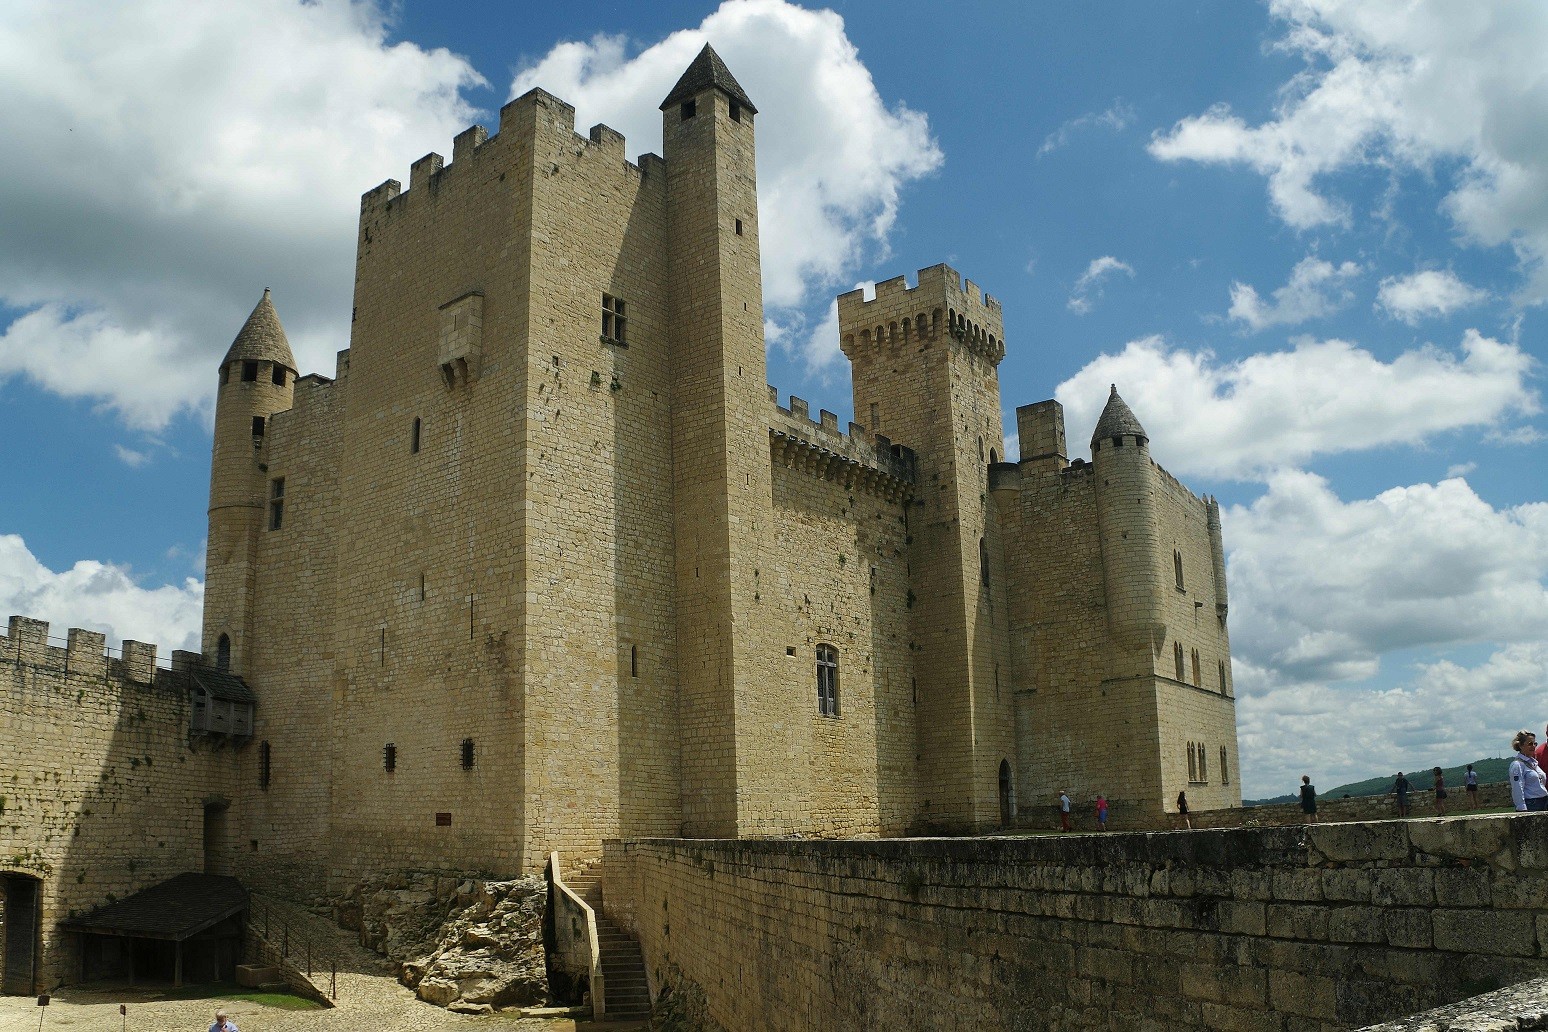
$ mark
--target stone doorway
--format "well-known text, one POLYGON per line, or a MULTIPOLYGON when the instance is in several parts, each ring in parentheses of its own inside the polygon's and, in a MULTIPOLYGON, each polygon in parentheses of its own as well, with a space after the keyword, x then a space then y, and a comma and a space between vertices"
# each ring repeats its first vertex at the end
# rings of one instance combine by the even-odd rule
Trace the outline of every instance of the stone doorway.
POLYGON ((1008 760, 1002 759, 999 769, 999 792, 1000 824, 1001 828, 1008 828, 1013 824, 1016 814, 1015 792, 1011 770, 1008 760))
POLYGON ((205 803, 203 823, 203 874, 224 875, 228 873, 226 869, 226 831, 228 804, 224 801, 214 801, 205 803))
POLYGON ((0 873, 0 992, 11 995, 31 995, 36 987, 40 921, 41 879, 17 873, 0 873))

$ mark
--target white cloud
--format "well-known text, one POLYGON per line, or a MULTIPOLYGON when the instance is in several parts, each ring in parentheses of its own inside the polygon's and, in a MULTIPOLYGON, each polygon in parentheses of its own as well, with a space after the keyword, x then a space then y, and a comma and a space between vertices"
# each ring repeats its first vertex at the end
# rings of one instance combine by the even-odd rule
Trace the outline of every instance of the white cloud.
POLYGON ((1455 311, 1481 303, 1490 297, 1487 291, 1470 286, 1448 270, 1422 270, 1409 275, 1384 278, 1380 283, 1376 307, 1392 317, 1414 326, 1424 318, 1445 316, 1455 311))
POLYGON ((1313 256, 1306 256, 1294 267, 1286 285, 1273 291, 1271 304, 1264 301, 1252 286, 1237 282, 1232 283, 1229 318, 1245 323, 1254 332, 1275 325, 1292 325, 1332 314, 1354 299, 1347 284, 1361 273, 1361 267, 1348 260, 1337 266, 1313 256))
POLYGON ((758 122, 759 205, 764 287, 776 332, 801 343, 810 366, 834 359, 837 341, 810 346, 792 312, 816 291, 832 288, 868 254, 884 254, 905 184, 937 169, 943 160, 924 116, 899 103, 888 108, 846 34, 842 17, 830 11, 811 11, 777 0, 728 0, 696 29, 676 32, 630 59, 621 38, 608 36, 560 44, 514 78, 512 97, 539 85, 576 106, 578 125, 602 120, 628 137, 630 152, 660 151, 660 102, 706 41, 711 42, 761 112, 758 122))
POLYGON ((1446 478, 1455 478, 1464 477, 1473 472, 1477 469, 1477 462, 1468 461, 1470 462, 1459 463, 1449 466, 1446 472, 1446 478))
POLYGON ((1404 351, 1387 363, 1348 341, 1300 339, 1291 350, 1256 354, 1231 363, 1218 363, 1211 352, 1172 349, 1158 336, 1131 342, 1117 355, 1102 355, 1057 387, 1055 394, 1066 410, 1070 441, 1086 443, 1113 382, 1150 433, 1157 459, 1177 474, 1251 479, 1279 467, 1300 464, 1313 457, 1395 445, 1416 446, 1437 434, 1468 428, 1514 435, 1507 420, 1539 412, 1538 394, 1527 385, 1536 361, 1519 347, 1467 330, 1456 353, 1429 346, 1404 351))
POLYGON ((1113 256, 1102 256, 1092 260, 1078 279, 1066 306, 1078 314, 1085 314, 1089 312, 1097 299, 1103 295, 1102 283, 1112 275, 1121 272, 1132 278, 1135 270, 1127 263, 1113 256))
POLYGON ((180 586, 140 587, 126 568, 83 559, 67 570, 56 573, 40 563, 17 534, 0 534, 0 614, 26 616, 51 622, 50 634, 62 638, 71 626, 104 632, 109 648, 119 649, 124 638, 157 644, 160 656, 170 657, 171 649, 199 651, 204 585, 191 576, 180 586))
POLYGON ((1482 642, 1535 643, 1548 637, 1548 502, 1495 510, 1460 479, 1390 489, 1371 499, 1345 501, 1336 496, 1326 481, 1310 472, 1287 470, 1271 476, 1266 493, 1247 507, 1232 507, 1226 514, 1234 651, 1244 660, 1292 681, 1356 680, 1374 676, 1381 655, 1412 647, 1441 647, 1482 642))
POLYGON ((150 457, 149 453, 128 448, 120 444, 114 444, 114 452, 123 463, 131 468, 139 468, 149 461, 150 457))
POLYGON ((1548 5, 1533 3, 1455 3, 1445 0, 1375 3, 1364 0, 1272 0, 1271 9, 1288 27, 1280 48, 1303 58, 1307 69, 1288 82, 1274 117, 1254 127, 1222 105, 1183 120, 1151 140, 1150 151, 1158 159, 1243 164, 1267 177, 1272 204, 1286 223, 1301 229, 1349 220, 1349 206, 1334 193, 1333 176, 1343 170, 1371 166, 1398 172, 1411 169, 1439 177, 1448 193, 1443 208, 1474 244, 1515 246, 1529 280, 1521 299, 1535 304, 1548 298, 1548 150, 1540 127, 1548 120, 1548 84, 1542 77, 1542 55, 1548 51, 1548 5))
POLYGON ((1234 662, 1239 697, 1237 711, 1244 797, 1260 798, 1291 793, 1304 773, 1323 791, 1377 774, 1406 770, 1419 787, 1428 787, 1425 779, 1412 777, 1414 771, 1510 754, 1509 739, 1518 728, 1540 725, 1542 684, 1548 683, 1548 647, 1536 642, 1502 647, 1477 666, 1467 667, 1446 658, 1417 665, 1409 678, 1394 687, 1346 686, 1274 678, 1246 663, 1234 662), (1250 694, 1242 694, 1243 685, 1254 684, 1250 694))
POLYGON ((1067 121, 1046 137, 1037 153, 1038 158, 1066 146, 1075 133, 1088 127, 1099 127, 1108 129, 1116 133, 1124 131, 1135 120, 1136 114, 1133 106, 1119 98, 1108 109, 1099 113, 1089 113, 1067 121))
POLYGON ((374 0, 252 0, 239 4, 191 4, 167 0, 108 5, 84 0, 18 0, 0 6, 0 134, 14 154, 27 156, 0 178, 0 302, 26 313, 0 335, 0 377, 23 375, 60 395, 95 399, 135 427, 157 429, 180 410, 204 408, 213 393, 215 366, 265 285, 272 286, 302 369, 330 368, 332 352, 346 343, 358 195, 427 150, 442 149, 473 117, 460 91, 481 80, 463 58, 388 40, 384 14, 374 0))

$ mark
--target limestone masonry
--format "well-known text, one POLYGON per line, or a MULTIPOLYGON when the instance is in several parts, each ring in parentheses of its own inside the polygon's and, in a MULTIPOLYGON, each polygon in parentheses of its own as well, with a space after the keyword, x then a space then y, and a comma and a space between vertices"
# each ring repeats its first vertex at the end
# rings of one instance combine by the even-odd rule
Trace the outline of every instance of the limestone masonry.
POLYGON ((1085 461, 1068 459, 1061 407, 1053 400, 1017 410, 1022 461, 1006 463, 997 368, 1007 346, 1000 303, 944 265, 838 298, 842 347, 853 366, 855 425, 778 400, 766 382, 752 101, 708 48, 662 104, 665 156, 627 160, 623 138, 603 125, 577 136, 571 106, 537 89, 505 106, 496 136, 476 126, 456 137, 451 163, 433 153, 362 198, 352 341, 333 378, 300 376, 267 292, 221 363, 212 476, 204 639, 207 662, 238 673, 258 696, 253 739, 267 744, 271 774, 261 787, 255 747, 242 750, 231 838, 255 874, 311 886, 393 866, 439 863, 510 873, 539 869, 550 851, 597 857, 603 839, 648 836, 884 836, 919 830, 976 831, 1013 823, 1017 809, 1105 792, 1132 812, 1169 809, 1182 789, 1199 810, 1240 803, 1219 511, 1155 465, 1142 424, 1114 391, 1085 461), (1110 757, 1120 741, 1125 763, 1116 783, 1110 757))
POLYGON ((220 365, 212 458, 202 662, 159 695, 147 670, 106 669, 99 637, 88 675, 69 670, 30 620, 10 628, 0 809, 10 870, 59 917, 198 864, 270 891, 318 895, 382 871, 433 867, 511 876, 539 871, 552 850, 577 863, 601 857, 603 840, 655 837, 875 837, 989 830, 1048 815, 1060 788, 1084 802, 1101 791, 1132 821, 1161 819, 1183 790, 1198 811, 1240 805, 1220 511, 1155 465, 1144 426, 1113 389, 1085 460, 1069 458, 1061 405, 1048 400, 1016 410, 1021 460, 1007 458, 997 368, 1009 345, 1000 302, 943 264, 838 298, 841 345, 853 368, 854 424, 778 396, 766 381, 754 140, 758 109, 708 46, 663 101, 664 154, 627 159, 624 138, 604 125, 576 134, 573 107, 538 89, 504 106, 495 136, 477 125, 413 164, 407 190, 391 179, 362 196, 351 342, 332 377, 300 373, 267 289, 220 365), (30 707, 68 706, 75 695, 78 715, 57 730, 93 768, 44 799, 59 763, 43 755, 12 763, 30 707), (131 853, 169 842, 133 879, 101 808, 145 781, 131 853), (143 709, 162 738, 141 749, 143 709))

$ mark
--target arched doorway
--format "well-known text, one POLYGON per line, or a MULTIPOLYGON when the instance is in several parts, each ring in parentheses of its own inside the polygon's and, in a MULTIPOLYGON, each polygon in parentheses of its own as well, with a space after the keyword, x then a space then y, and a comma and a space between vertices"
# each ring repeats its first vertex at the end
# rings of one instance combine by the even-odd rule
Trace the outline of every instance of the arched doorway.
POLYGON ((12 872, 0 873, 0 906, 4 919, 0 927, 0 993, 12 995, 31 995, 36 989, 39 942, 41 880, 33 876, 12 872))
POLYGON ((1013 824, 1016 813, 1015 793, 1011 770, 1008 760, 1002 759, 999 769, 999 788, 1000 824, 1002 828, 1008 828, 1013 824))

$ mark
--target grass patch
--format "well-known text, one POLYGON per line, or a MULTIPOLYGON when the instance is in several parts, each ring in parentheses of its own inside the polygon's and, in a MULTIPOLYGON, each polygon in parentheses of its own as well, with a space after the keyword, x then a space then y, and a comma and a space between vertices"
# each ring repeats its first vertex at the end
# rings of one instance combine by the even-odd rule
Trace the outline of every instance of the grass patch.
POLYGON ((229 982, 220 982, 195 985, 189 985, 167 991, 161 998, 167 1000, 183 1000, 216 999, 235 1002, 246 1002, 283 1010, 300 1010, 323 1009, 322 1005, 310 999, 288 992, 251 989, 229 982))

